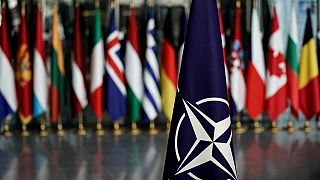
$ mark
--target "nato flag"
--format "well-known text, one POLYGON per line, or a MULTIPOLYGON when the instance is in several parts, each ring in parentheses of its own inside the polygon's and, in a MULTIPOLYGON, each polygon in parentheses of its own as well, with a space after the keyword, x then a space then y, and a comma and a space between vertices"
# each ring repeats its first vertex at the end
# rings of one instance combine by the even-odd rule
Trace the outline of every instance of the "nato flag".
POLYGON ((184 179, 237 179, 235 164, 233 152, 231 122, 227 97, 226 85, 221 38, 220 34, 219 23, 216 0, 193 0, 192 2, 186 37, 185 46, 182 62, 178 86, 168 144, 163 179, 184 179))

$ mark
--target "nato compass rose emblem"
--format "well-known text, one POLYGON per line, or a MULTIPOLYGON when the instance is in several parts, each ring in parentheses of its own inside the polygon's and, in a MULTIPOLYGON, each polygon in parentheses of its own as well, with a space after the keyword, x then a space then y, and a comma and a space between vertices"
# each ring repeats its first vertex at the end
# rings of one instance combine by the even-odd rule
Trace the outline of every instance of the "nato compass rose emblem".
POLYGON ((231 129, 231 122, 228 108, 229 106, 228 102, 222 98, 213 97, 211 98, 207 98, 197 101, 194 105, 191 103, 182 99, 185 111, 181 116, 177 125, 174 139, 175 143, 175 154, 178 161, 178 167, 174 176, 182 175, 184 173, 191 178, 196 180, 212 178, 219 176, 223 176, 230 177, 230 179, 237 179, 235 164, 231 147, 232 132, 231 129), (211 115, 203 113, 206 112, 211 115))

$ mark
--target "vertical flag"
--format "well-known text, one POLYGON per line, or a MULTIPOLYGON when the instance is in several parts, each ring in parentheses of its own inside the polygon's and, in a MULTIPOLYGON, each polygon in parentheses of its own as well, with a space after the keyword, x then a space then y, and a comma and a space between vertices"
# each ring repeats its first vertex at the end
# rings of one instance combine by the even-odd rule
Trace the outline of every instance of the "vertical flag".
POLYGON ((287 98, 286 87, 287 89, 286 63, 284 55, 284 48, 282 36, 282 32, 279 25, 276 7, 274 7, 274 12, 272 22, 269 45, 268 54, 268 66, 266 84, 266 111, 269 117, 272 121, 276 121, 279 115, 284 112, 287 107, 287 98))
POLYGON ((178 62, 178 74, 179 74, 182 58, 184 46, 185 37, 187 28, 187 20, 186 9, 184 8, 181 13, 180 18, 180 32, 179 43, 178 62))
POLYGON ((0 122, 9 115, 13 114, 17 109, 18 104, 17 103, 16 91, 15 80, 13 64, 11 58, 10 47, 8 37, 6 18, 6 6, 3 2, 2 7, 2 24, 0 28, 0 83, 0 122))
POLYGON ((173 31, 172 27, 171 14, 171 8, 169 8, 168 11, 165 21, 164 28, 164 37, 162 47, 162 59, 160 75, 161 75, 160 85, 162 97, 162 103, 163 111, 165 115, 168 120, 171 120, 173 109, 176 92, 177 82, 176 54, 174 46, 173 31))
POLYGON ((244 69, 245 67, 243 59, 242 39, 241 34, 241 12, 240 1, 236 1, 236 5, 234 23, 234 30, 231 56, 230 81, 230 86, 232 98, 237 112, 241 112, 244 108, 245 104, 246 92, 246 87, 244 73, 244 69))
POLYGON ((118 120, 126 114, 126 92, 124 72, 124 67, 123 63, 121 59, 121 54, 120 49, 121 47, 119 39, 119 32, 116 26, 116 15, 114 6, 111 10, 108 29, 107 43, 106 45, 107 49, 106 62, 107 75, 106 84, 106 107, 107 111, 110 115, 113 120, 118 120))
POLYGON ((64 58, 61 39, 60 38, 58 27, 59 24, 58 5, 59 4, 55 3, 53 11, 52 30, 52 43, 53 51, 51 65, 51 77, 50 98, 50 113, 51 121, 55 123, 57 123, 57 122, 60 117, 61 109, 63 108, 64 104, 64 98, 65 94, 64 89, 64 81, 65 75, 64 62, 64 58))
POLYGON ((246 75, 247 88, 246 105, 248 114, 252 119, 256 120, 260 114, 264 111, 265 89, 265 66, 262 42, 262 34, 260 30, 260 25, 258 13, 255 6, 252 11, 251 30, 251 60, 248 64, 247 77, 246 75))
POLYGON ((16 68, 17 91, 17 95, 19 104, 18 108, 20 120, 21 120, 22 124, 26 125, 27 124, 31 121, 32 117, 32 102, 31 95, 32 90, 31 81, 32 76, 31 69, 30 55, 29 52, 27 34, 26 22, 25 13, 25 5, 26 4, 22 3, 21 15, 20 22, 18 46, 16 68))
POLYGON ((198 0, 192 1, 186 37, 185 46, 181 68, 178 89, 175 103, 168 144, 164 170, 163 179, 236 179, 237 177, 233 152, 231 121, 229 111, 229 104, 227 98, 222 46, 219 25, 219 21, 216 0, 198 0))
POLYGON ((307 120, 309 120, 320 111, 320 98, 319 80, 318 78, 319 74, 316 50, 316 45, 315 40, 313 35, 311 18, 310 9, 307 9, 307 21, 303 40, 303 44, 301 52, 301 57, 299 69, 299 105, 307 120))
POLYGON ((297 118, 298 118, 299 112, 299 90, 298 69, 298 32, 296 15, 295 8, 291 8, 291 12, 290 27, 288 40, 286 57, 287 59, 287 75, 288 81, 287 90, 289 101, 290 99, 291 113, 297 118))
POLYGON ((39 2, 37 7, 36 14, 36 26, 35 33, 36 35, 34 51, 33 64, 33 94, 34 92, 33 101, 33 113, 34 117, 37 117, 48 111, 48 91, 49 93, 48 84, 48 75, 45 58, 45 47, 43 39, 42 24, 41 8, 39 2))
POLYGON ((72 77, 72 91, 73 89, 72 98, 72 108, 74 115, 78 114, 80 112, 86 107, 88 103, 85 82, 85 68, 82 43, 81 37, 80 22, 80 8, 78 3, 76 3, 75 12, 74 28, 73 39, 73 44, 72 59, 71 63, 72 77))
POLYGON ((146 60, 144 70, 144 82, 145 90, 142 102, 143 107, 145 116, 144 120, 148 121, 152 121, 157 117, 159 112, 161 109, 161 99, 159 87, 159 65, 157 57, 158 50, 157 46, 156 37, 155 23, 154 14, 154 8, 149 6, 148 12, 147 35, 146 33, 147 47, 145 56, 146 60))
POLYGON ((127 82, 127 88, 128 116, 129 120, 133 123, 137 122, 141 117, 141 104, 143 93, 144 87, 143 89, 142 66, 141 61, 139 56, 140 56, 138 37, 138 32, 137 27, 134 7, 131 7, 128 31, 128 37, 126 45, 125 62, 125 70, 126 68, 125 74, 127 82))
POLYGON ((103 116, 103 88, 104 64, 104 60, 103 39, 101 29, 101 18, 100 11, 98 3, 96 3, 94 29, 94 36, 93 34, 94 45, 91 56, 91 63, 90 67, 91 81, 90 86, 91 100, 91 104, 98 121, 98 123, 101 123, 103 116))

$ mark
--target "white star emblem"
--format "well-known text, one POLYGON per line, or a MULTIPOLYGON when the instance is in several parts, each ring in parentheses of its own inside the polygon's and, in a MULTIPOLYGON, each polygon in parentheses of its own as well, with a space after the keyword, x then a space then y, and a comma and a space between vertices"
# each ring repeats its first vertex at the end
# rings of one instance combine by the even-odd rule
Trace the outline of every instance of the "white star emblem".
MULTIPOLYGON (((231 143, 232 134, 231 132, 227 142, 220 142, 216 140, 223 135, 229 128, 231 124, 230 116, 220 121, 217 121, 217 123, 210 118, 189 102, 184 100, 183 101, 184 105, 191 124, 196 137, 196 141, 195 141, 190 149, 187 154, 181 162, 176 174, 177 175, 184 172, 201 165, 210 161, 232 177, 236 180, 236 170, 230 143, 231 143), (200 122, 194 113, 191 109, 195 110, 199 114, 209 123, 214 127, 214 133, 212 138, 210 136, 200 122), (213 157, 212 153, 215 146, 218 149, 228 163, 232 170, 232 173, 220 163, 217 159, 213 157), (201 152, 192 159, 188 158, 196 148, 201 141, 209 143, 209 145, 201 152), (188 163, 185 162, 188 160, 188 163)), ((181 124, 185 116, 185 112, 180 119, 177 127, 177 131, 175 137, 175 146, 176 156, 179 162, 180 158, 177 143, 178 132, 181 124)), ((227 100, 220 98, 208 98, 197 102, 197 105, 208 102, 218 102, 228 104, 227 100)), ((188 175, 195 179, 200 179, 190 172, 188 175)))

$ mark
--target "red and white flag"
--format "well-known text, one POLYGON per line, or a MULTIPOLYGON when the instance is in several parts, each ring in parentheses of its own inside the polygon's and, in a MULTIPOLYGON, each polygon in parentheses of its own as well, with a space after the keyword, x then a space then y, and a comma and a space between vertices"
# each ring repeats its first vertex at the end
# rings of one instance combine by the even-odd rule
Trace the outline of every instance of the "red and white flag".
POLYGON ((280 114, 286 110, 287 106, 287 99, 286 86, 287 82, 286 69, 286 65, 284 53, 284 48, 282 36, 282 32, 279 25, 276 8, 274 8, 274 14, 272 22, 271 33, 269 44, 268 57, 268 68, 267 72, 266 93, 266 111, 269 117, 272 121, 276 121, 280 114))

